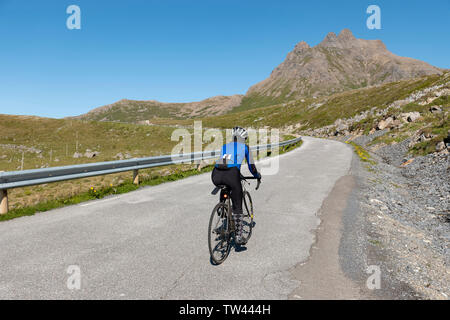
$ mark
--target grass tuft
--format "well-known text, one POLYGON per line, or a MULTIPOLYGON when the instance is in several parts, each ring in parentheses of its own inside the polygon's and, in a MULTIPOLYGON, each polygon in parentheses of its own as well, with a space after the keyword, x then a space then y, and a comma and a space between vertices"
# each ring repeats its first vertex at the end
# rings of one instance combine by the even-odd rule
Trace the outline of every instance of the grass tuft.
POLYGON ((369 163, 373 165, 375 165, 377 162, 371 159, 371 157, 369 153, 361 146, 351 141, 346 141, 346 143, 352 145, 354 148, 355 152, 359 157, 361 161, 369 163))

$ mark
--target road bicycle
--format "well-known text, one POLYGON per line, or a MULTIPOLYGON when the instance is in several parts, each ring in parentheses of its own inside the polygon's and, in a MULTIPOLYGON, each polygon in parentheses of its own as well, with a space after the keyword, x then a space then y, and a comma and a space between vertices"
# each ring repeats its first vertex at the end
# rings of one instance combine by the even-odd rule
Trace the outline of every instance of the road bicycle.
MULTIPOLYGON (((220 200, 213 210, 210 218, 208 232, 208 244, 212 263, 217 265, 222 263, 228 256, 232 246, 235 242, 235 224, 232 216, 231 193, 231 189, 225 185, 219 185, 212 191, 211 195, 216 195, 220 189, 220 200)), ((252 234, 252 230, 255 224, 254 219, 253 205, 250 193, 246 190, 246 186, 251 184, 246 180, 252 180, 258 178, 252 177, 245 177, 241 175, 241 180, 243 192, 243 230, 242 235, 244 245, 248 242, 252 234)), ((259 188, 261 181, 262 180, 258 179, 256 190, 259 188)))

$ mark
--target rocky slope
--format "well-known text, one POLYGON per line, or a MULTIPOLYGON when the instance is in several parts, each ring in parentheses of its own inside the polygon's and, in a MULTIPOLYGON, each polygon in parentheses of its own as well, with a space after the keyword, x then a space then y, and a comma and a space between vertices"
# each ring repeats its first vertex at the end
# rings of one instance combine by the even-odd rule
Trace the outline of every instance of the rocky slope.
POLYGON ((322 95, 352 89, 433 74, 441 74, 442 70, 419 60, 397 56, 389 51, 381 40, 365 40, 355 38, 349 29, 345 29, 337 36, 331 31, 321 43, 314 47, 310 47, 306 42, 301 42, 296 45, 293 51, 288 54, 284 62, 274 69, 270 77, 255 85, 249 89, 243 101, 247 107, 253 107, 283 102, 287 100, 307 96, 322 95))
POLYGON ((363 217, 366 226, 363 233, 367 248, 365 252, 368 264, 380 267, 382 280, 381 288, 377 293, 380 297, 396 299, 449 299, 450 266, 450 213, 449 209, 450 193, 450 124, 449 120, 450 106, 450 73, 445 73, 439 80, 411 93, 406 97, 392 102, 384 108, 373 107, 348 118, 340 118, 330 125, 303 131, 304 134, 336 139, 352 144, 361 161, 359 168, 354 173, 358 178, 358 195, 360 206, 359 214, 363 217))
MULTIPOLYGON (((364 140, 368 133, 373 136, 370 147, 374 151, 387 145, 397 145, 384 154, 386 161, 390 161, 389 157, 397 157, 396 151, 400 148, 403 153, 410 152, 417 154, 425 154, 436 151, 448 153, 446 145, 450 131, 449 115, 450 111, 450 73, 445 73, 437 83, 413 92, 404 99, 394 101, 383 108, 372 107, 349 118, 338 118, 332 124, 310 130, 303 130, 299 132, 306 135, 326 137, 342 137, 348 140, 355 138, 364 140)), ((399 166, 399 163, 392 163, 399 166)))
MULTIPOLYGON (((370 160, 361 162, 365 165, 357 172, 360 179, 359 189, 360 213, 366 220, 366 233, 368 238, 367 251, 369 263, 380 267, 382 275, 382 284, 379 296, 397 299, 449 299, 450 291, 448 284, 450 280, 450 213, 448 205, 450 198, 450 175, 448 157, 448 152, 437 152, 414 158, 407 154, 407 142, 382 147, 370 153, 370 160)), ((358 137, 352 141, 366 148, 370 148, 370 143, 377 137, 376 133, 358 137)))

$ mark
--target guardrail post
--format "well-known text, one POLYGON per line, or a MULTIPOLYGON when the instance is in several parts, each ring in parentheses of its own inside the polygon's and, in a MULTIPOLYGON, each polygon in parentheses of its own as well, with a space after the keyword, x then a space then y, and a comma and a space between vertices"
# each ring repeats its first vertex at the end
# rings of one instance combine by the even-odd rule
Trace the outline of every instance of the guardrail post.
POLYGON ((140 170, 133 170, 133 183, 136 185, 140 184, 139 183, 139 173, 138 171, 140 170))
POLYGON ((0 214, 4 214, 8 213, 8 200, 7 191, 6 189, 4 190, 0 190, 0 214))

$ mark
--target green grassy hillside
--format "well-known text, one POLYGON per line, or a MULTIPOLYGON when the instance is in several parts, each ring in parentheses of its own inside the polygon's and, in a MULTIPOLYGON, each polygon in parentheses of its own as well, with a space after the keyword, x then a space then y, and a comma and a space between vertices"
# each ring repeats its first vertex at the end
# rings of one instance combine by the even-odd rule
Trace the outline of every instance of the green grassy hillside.
MULTIPOLYGON (((22 169, 32 169, 93 162, 115 160, 120 158, 114 157, 120 153, 125 157, 138 157, 168 154, 176 143, 169 140, 173 129, 162 126, 157 127, 115 123, 31 117, 0 115, 0 171, 13 171, 22 169), (88 158, 84 156, 87 149, 99 152, 94 158, 88 158), (73 157, 77 150, 82 156, 78 158, 73 157)), ((116 174, 28 187, 9 190, 10 209, 14 210, 44 203, 51 203, 88 193, 93 188, 101 190, 105 188, 115 188, 131 180, 131 172, 116 174)), ((144 178, 170 174, 175 168, 159 168, 142 172, 144 178)))
POLYGON ((174 128, 159 126, 143 126, 131 124, 124 124, 105 122, 87 121, 4 115, 0 115, 0 129, 2 133, 0 137, 0 170, 8 171, 21 169, 23 152, 23 169, 33 169, 45 166, 56 166, 89 162, 114 160, 117 153, 128 154, 133 157, 139 157, 164 154, 168 153, 176 143, 170 141, 170 136, 174 128), (95 157, 90 159, 85 157, 73 158, 75 151, 84 154, 87 149, 100 152, 95 157))
MULTIPOLYGON (((395 82, 377 86, 347 91, 325 97, 300 99, 275 105, 252 109, 248 109, 237 112, 240 107, 236 108, 230 113, 219 116, 205 117, 200 119, 205 127, 230 128, 236 125, 259 128, 266 126, 280 128, 292 125, 300 125, 301 130, 318 128, 332 124, 339 118, 349 118, 372 108, 383 109, 395 101, 404 99, 414 92, 431 86, 440 84, 446 81, 444 76, 433 75, 420 78, 395 82)), ((192 125, 192 120, 158 119, 153 123, 176 125, 192 125)))
POLYGON ((114 107, 104 112, 95 112, 91 112, 80 117, 82 119, 98 121, 112 121, 121 122, 136 123, 139 121, 143 121, 157 117, 165 118, 166 117, 177 119, 181 119, 180 115, 180 110, 183 108, 184 104, 180 103, 166 104, 162 104, 158 102, 150 101, 121 100, 114 105, 114 107))

